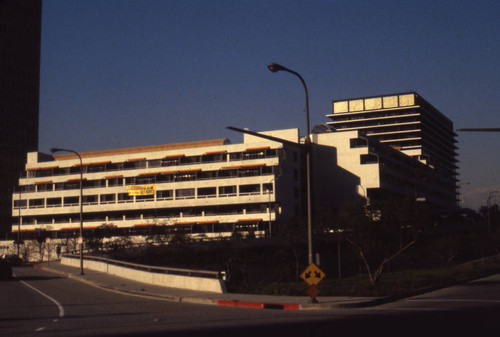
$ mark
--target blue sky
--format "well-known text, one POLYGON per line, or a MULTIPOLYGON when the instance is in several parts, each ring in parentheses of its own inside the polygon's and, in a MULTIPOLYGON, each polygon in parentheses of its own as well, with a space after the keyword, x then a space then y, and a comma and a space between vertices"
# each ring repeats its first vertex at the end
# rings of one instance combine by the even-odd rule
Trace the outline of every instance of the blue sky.
MULTIPOLYGON (((301 73, 309 89, 311 125, 326 123, 332 100, 410 91, 416 91, 454 122, 455 128, 474 127, 500 127, 498 116, 500 104, 500 2, 496 0, 419 0, 395 1, 319 0, 315 1, 247 0, 221 1, 161 0, 43 0, 40 111, 40 151, 48 152, 51 147, 63 147, 84 151, 221 138, 230 138, 234 144, 241 141, 241 135, 225 129, 229 125, 257 131, 297 127, 305 131, 304 96, 300 81, 291 74, 268 72, 267 63, 276 62, 301 73)), ((458 133, 460 179, 465 183, 462 187, 464 205, 474 208, 485 203, 490 191, 500 190, 500 133, 458 133)))

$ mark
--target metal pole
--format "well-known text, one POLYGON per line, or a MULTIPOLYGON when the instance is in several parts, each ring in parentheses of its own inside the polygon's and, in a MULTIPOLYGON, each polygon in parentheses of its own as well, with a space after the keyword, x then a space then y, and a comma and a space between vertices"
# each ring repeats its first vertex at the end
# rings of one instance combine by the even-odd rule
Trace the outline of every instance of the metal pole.
POLYGON ((19 186, 19 206, 18 204, 19 210, 19 215, 18 213, 19 219, 18 223, 17 242, 17 255, 19 258, 20 254, 20 240, 21 222, 22 222, 21 217, 21 203, 22 191, 20 183, 19 186))
POLYGON ((276 200, 276 181, 278 178, 277 176, 270 181, 271 186, 268 190, 269 198, 268 204, 269 202, 269 209, 268 207, 269 217, 268 232, 268 236, 271 237, 272 235, 272 226, 271 207, 271 190, 272 188, 272 193, 274 193, 275 197, 275 202, 276 200), (274 185, 273 183, 274 181, 274 185))
POLYGON ((80 248, 80 274, 84 276, 83 263, 83 242, 84 244, 83 237, 83 165, 81 156, 76 152, 73 152, 79 157, 80 163, 80 196, 79 200, 80 204, 80 237, 81 241, 80 248))
POLYGON ((311 160, 311 146, 310 133, 309 110, 309 103, 308 92, 306 84, 304 80, 300 74, 294 71, 275 63, 273 63, 267 66, 271 72, 284 71, 291 73, 297 76, 300 80, 303 85, 305 93, 306 115, 307 127, 307 131, 305 143, 306 153, 306 180, 307 188, 306 186, 307 200, 307 221, 308 243, 308 261, 310 265, 313 261, 312 233, 312 211, 311 188, 312 165, 311 160))

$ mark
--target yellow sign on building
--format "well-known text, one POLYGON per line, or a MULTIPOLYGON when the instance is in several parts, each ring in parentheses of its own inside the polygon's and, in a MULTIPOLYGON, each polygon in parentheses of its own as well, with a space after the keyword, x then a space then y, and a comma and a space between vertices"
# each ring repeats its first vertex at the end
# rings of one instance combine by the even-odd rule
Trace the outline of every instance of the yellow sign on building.
POLYGON ((156 190, 156 185, 154 184, 150 184, 152 185, 133 185, 127 186, 127 191, 129 196, 137 196, 154 195, 156 190))

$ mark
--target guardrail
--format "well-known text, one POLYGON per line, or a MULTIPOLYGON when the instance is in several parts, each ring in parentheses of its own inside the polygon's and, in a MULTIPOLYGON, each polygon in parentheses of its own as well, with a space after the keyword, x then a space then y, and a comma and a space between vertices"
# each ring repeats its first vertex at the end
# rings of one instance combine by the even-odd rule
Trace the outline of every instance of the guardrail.
MULTIPOLYGON (((152 266, 139 264, 116 260, 93 256, 85 255, 84 258, 85 260, 89 260, 102 262, 108 264, 120 266, 128 268, 160 274, 168 274, 185 276, 194 277, 199 277, 215 279, 225 279, 225 272, 212 271, 198 270, 178 268, 164 267, 152 266)), ((70 258, 79 259, 79 255, 73 254, 64 254, 61 256, 70 258)))

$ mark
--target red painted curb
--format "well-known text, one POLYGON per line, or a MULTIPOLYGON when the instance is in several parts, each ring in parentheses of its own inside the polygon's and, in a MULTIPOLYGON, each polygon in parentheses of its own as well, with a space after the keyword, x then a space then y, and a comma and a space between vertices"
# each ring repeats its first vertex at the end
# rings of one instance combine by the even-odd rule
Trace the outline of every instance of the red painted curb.
POLYGON ((301 305, 297 304, 287 304, 271 303, 251 302, 231 300, 217 300, 217 305, 223 306, 240 307, 260 309, 268 309, 291 310, 299 310, 301 305))
POLYGON ((41 269, 43 268, 39 265, 33 264, 32 267, 37 269, 41 269))

